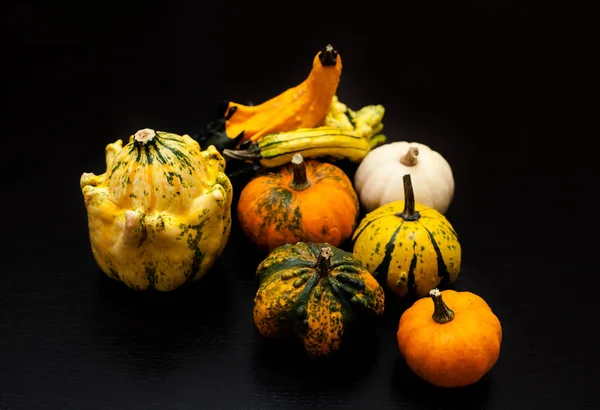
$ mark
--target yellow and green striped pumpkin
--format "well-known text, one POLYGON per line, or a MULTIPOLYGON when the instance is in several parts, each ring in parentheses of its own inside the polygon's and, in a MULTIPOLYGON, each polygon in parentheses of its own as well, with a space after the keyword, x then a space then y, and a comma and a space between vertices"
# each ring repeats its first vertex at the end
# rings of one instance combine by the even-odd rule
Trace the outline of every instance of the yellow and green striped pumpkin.
POLYGON ((353 235, 353 254, 376 278, 379 282, 400 297, 411 295, 419 297, 427 296, 430 290, 437 287, 443 287, 454 282, 457 278, 461 267, 461 247, 456 232, 446 217, 436 210, 415 202, 410 175, 406 174, 404 180, 405 200, 396 201, 382 206, 369 213, 362 219, 353 235))

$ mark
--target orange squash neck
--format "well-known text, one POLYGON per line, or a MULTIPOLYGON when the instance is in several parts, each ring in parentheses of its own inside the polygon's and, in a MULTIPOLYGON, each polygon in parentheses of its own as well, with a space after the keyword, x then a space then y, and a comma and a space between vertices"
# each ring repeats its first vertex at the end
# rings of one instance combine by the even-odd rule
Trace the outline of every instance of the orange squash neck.
POLYGON ((310 85, 312 87, 316 86, 320 86, 328 88, 332 87, 336 90, 338 85, 341 74, 341 62, 335 67, 329 67, 317 66, 312 69, 305 81, 306 85, 310 85))

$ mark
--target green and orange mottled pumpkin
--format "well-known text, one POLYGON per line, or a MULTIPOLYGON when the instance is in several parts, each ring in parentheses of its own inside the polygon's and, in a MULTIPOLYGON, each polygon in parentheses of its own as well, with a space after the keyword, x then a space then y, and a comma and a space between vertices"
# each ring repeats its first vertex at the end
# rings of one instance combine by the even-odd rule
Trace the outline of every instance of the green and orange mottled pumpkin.
POLYGON ((261 335, 268 338, 291 337, 299 337, 310 356, 315 357, 328 355, 338 351, 346 328, 363 314, 382 315, 384 310, 384 290, 375 278, 349 253, 328 244, 299 242, 293 245, 287 244, 273 250, 258 266, 257 274, 260 284, 254 300, 254 322, 261 335))
POLYGON ((299 241, 312 242, 326 242, 334 246, 339 246, 349 239, 358 222, 359 208, 358 198, 350 180, 341 169, 332 164, 312 159, 305 162, 300 154, 296 154, 290 163, 262 174, 250 181, 241 191, 237 209, 238 220, 245 235, 261 250, 270 251, 284 244, 292 244, 299 241))

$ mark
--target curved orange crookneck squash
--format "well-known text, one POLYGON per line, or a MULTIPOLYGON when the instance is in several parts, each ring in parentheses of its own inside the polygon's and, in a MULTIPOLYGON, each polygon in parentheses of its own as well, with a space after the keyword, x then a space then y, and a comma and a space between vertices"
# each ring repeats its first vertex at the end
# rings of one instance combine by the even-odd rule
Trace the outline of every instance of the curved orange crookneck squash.
POLYGON ((265 135, 272 133, 290 131, 302 128, 312 128, 323 125, 339 83, 342 69, 341 55, 331 45, 327 45, 314 57, 312 68, 307 78, 301 83, 258 105, 245 105, 230 101, 222 104, 220 108, 219 118, 208 124, 197 138, 202 146, 214 145, 218 150, 237 147, 247 141, 256 141, 265 135))

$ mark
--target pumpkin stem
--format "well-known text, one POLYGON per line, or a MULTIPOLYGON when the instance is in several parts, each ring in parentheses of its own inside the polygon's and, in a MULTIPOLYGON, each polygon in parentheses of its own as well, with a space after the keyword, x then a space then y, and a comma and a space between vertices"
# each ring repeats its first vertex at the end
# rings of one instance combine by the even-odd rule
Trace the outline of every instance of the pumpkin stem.
POLYGON ((329 275, 331 266, 330 265, 330 258, 334 255, 330 247, 322 247, 319 254, 317 262, 317 270, 320 276, 325 277, 329 275))
POLYGON ((436 287, 429 292, 429 295, 432 299, 434 303, 434 312, 432 318, 436 323, 440 324, 444 324, 449 322, 453 320, 454 316, 454 312, 446 305, 442 298, 441 292, 436 287))
POLYGON ((153 140, 156 136, 156 132, 152 129, 146 128, 147 129, 142 129, 137 131, 134 136, 134 139, 136 143, 143 145, 153 140))
POLYGON ((404 210, 400 213, 395 214, 407 221, 415 221, 420 218, 420 214, 415 208, 415 201, 410 174, 403 175, 404 194, 405 198, 404 205, 404 210))
POLYGON ((320 52, 319 55, 319 59, 320 61, 323 66, 335 66, 337 63, 337 57, 338 53, 331 44, 329 44, 323 48, 320 52))
POLYGON ((289 185, 293 190, 300 191, 308 188, 311 186, 311 182, 307 179, 306 170, 306 166, 303 159, 302 154, 296 153, 291 160, 293 172, 293 179, 289 185))
POLYGON ((407 152, 400 158, 400 162, 405 165, 408 166, 413 166, 417 164, 417 158, 419 154, 419 151, 417 147, 412 146, 410 147, 409 147, 407 152))

